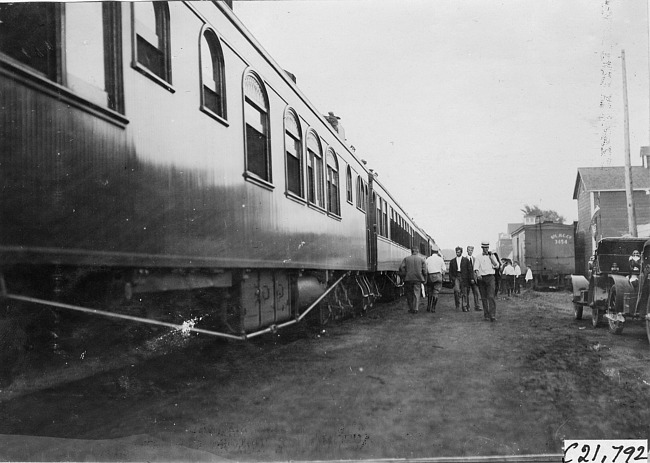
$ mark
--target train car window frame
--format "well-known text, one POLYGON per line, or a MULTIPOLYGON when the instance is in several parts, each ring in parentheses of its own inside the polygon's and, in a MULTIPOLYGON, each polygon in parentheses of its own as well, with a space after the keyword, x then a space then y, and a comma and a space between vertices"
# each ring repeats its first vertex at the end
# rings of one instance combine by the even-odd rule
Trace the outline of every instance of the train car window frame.
POLYGON ((99 27, 93 44, 74 42, 76 29, 70 27, 68 16, 73 17, 66 9, 77 8, 81 4, 69 3, 26 2, 11 4, 0 4, 0 20, 13 26, 0 32, 0 42, 5 48, 0 53, 3 62, 8 64, 4 71, 13 75, 17 73, 24 81, 55 98, 124 128, 128 121, 124 116, 124 92, 123 88, 121 6, 118 2, 109 2, 93 5, 101 9, 91 19, 89 27, 99 27), (100 82, 91 82, 92 68, 87 69, 88 75, 73 76, 75 60, 70 56, 70 46, 87 53, 99 63, 100 74, 95 76, 100 82), (39 59, 46 58, 47 64, 32 63, 29 51, 39 59), (11 49, 13 44, 21 48, 18 56, 11 49))
POLYGON ((286 194, 294 199, 304 202, 304 176, 303 172, 304 168, 303 144, 302 129, 297 113, 291 108, 287 107, 285 111, 284 120, 285 165, 285 182, 286 194))
POLYGON ((323 150, 319 135, 312 129, 308 132, 306 141, 307 149, 307 160, 306 164, 307 176, 307 198, 309 205, 325 211, 324 171, 323 162, 323 150))
POLYGON ((199 80, 200 90, 200 110, 224 125, 228 126, 227 115, 227 102, 225 80, 225 63, 220 39, 216 32, 210 26, 204 26, 199 37, 199 64, 200 76, 199 80))
POLYGON ((326 155, 326 186, 327 210, 329 214, 339 217, 341 216, 340 197, 340 183, 338 161, 336 153, 332 148, 328 148, 326 155))
POLYGON ((352 174, 351 167, 348 165, 346 169, 346 199, 349 204, 353 204, 353 199, 352 178, 352 174))
POLYGON ((366 207, 367 190, 365 186, 365 183, 359 174, 357 177, 357 203, 356 205, 357 209, 366 214, 366 207))
POLYGON ((158 1, 154 2, 131 2, 132 41, 132 67, 174 94, 175 90, 172 84, 172 70, 170 22, 170 14, 168 2, 158 1), (154 31, 139 19, 136 10, 150 5, 153 9, 153 17, 154 31))
POLYGON ((0 52, 4 57, 8 57, 11 62, 26 67, 36 74, 49 80, 60 84, 64 84, 63 73, 63 7, 63 3, 26 2, 13 4, 0 4, 0 21, 12 27, 0 29, 0 52))
POLYGON ((272 171, 270 147, 270 116, 269 101, 265 87, 261 78, 255 71, 249 70, 244 73, 243 82, 243 116, 245 169, 244 177, 268 189, 273 189, 272 178, 272 171))

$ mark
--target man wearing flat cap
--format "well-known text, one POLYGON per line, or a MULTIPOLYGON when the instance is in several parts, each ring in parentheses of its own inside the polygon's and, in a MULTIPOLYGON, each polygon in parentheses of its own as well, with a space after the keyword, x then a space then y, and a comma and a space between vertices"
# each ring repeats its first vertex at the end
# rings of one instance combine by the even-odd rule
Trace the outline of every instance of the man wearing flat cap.
POLYGON ((482 251, 482 255, 476 257, 474 265, 474 270, 478 284, 483 306, 484 320, 488 320, 492 322, 496 321, 496 307, 495 290, 496 286, 495 277, 495 269, 498 269, 500 265, 497 259, 489 250, 489 241, 482 241, 481 245, 482 251))
POLYGON ((422 284, 426 281, 427 273, 427 269, 425 259, 419 253, 419 249, 415 247, 411 249, 412 254, 404 258, 400 266, 399 271, 400 276, 404 279, 406 296, 409 309, 409 313, 418 313, 418 309, 420 298, 422 284))

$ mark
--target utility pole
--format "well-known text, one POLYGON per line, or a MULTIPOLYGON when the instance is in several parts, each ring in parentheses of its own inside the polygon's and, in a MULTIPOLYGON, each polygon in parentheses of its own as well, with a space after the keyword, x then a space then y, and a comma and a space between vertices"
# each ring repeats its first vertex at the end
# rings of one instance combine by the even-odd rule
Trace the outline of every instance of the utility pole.
POLYGON ((628 222, 628 230, 630 235, 634 237, 638 237, 635 210, 633 196, 633 189, 631 171, 630 141, 629 136, 629 117, 626 72, 625 53, 624 49, 621 51, 622 65, 623 87, 624 119, 624 123, 625 155, 625 177, 626 195, 628 222))

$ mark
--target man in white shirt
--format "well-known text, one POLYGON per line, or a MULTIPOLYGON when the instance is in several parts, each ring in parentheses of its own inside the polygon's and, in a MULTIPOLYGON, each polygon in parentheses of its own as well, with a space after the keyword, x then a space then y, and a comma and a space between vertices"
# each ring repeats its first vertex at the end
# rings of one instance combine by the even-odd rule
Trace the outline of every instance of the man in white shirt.
POLYGON ((492 322, 496 321, 495 278, 495 271, 500 265, 498 261, 489 250, 489 241, 482 241, 481 245, 482 249, 482 255, 475 258, 474 270, 478 283, 482 301, 484 316, 484 320, 488 320, 492 322))
POLYGON ((521 268, 516 260, 515 262, 514 260, 514 293, 517 294, 521 293, 520 292, 521 276, 522 275, 521 268))
POLYGON ((427 272, 428 272, 426 284, 427 294, 427 312, 435 312, 438 296, 442 287, 443 276, 446 271, 446 267, 443 258, 438 254, 439 248, 437 245, 433 244, 431 249, 432 255, 426 259, 427 272))
POLYGON ((515 271, 509 259, 505 259, 505 265, 502 272, 503 278, 505 282, 506 295, 509 297, 513 294, 514 288, 514 283, 515 271))

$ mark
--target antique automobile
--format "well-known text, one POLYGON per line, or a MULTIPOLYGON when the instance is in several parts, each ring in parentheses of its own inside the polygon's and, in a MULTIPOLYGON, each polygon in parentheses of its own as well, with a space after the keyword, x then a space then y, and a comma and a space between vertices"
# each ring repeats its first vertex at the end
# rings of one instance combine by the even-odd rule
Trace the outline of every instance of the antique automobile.
POLYGON ((650 321, 647 308, 650 285, 647 280, 650 273, 650 242, 645 238, 621 237, 602 238, 598 244, 593 258, 590 262, 587 278, 581 275, 571 275, 571 281, 575 319, 581 319, 584 307, 590 308, 592 312, 592 324, 595 328, 606 321, 612 334, 621 334, 627 321, 645 321, 647 334, 650 342, 650 321), (640 254, 641 266, 631 266, 631 257, 636 252, 640 254))

